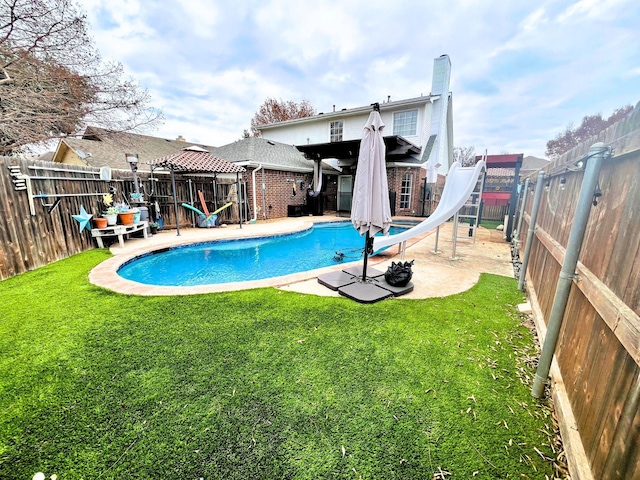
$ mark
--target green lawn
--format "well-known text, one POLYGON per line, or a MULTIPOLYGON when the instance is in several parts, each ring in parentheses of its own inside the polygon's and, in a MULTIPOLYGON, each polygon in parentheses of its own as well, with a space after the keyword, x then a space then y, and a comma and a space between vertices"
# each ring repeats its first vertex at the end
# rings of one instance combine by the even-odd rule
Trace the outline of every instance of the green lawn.
POLYGON ((555 456, 547 444, 551 421, 548 410, 536 404, 520 377, 530 375, 530 368, 517 358, 534 354, 531 331, 521 325, 515 306, 523 300, 514 280, 485 274, 469 292, 442 299, 385 301, 365 306, 342 298, 318 297, 270 289, 181 297, 139 297, 116 294, 88 284, 88 270, 110 255, 104 250, 93 250, 0 283, 0 479, 29 479, 38 471, 64 479, 122 479, 126 478, 209 479, 295 478, 448 479, 544 478, 553 474, 552 464, 541 456, 555 456))

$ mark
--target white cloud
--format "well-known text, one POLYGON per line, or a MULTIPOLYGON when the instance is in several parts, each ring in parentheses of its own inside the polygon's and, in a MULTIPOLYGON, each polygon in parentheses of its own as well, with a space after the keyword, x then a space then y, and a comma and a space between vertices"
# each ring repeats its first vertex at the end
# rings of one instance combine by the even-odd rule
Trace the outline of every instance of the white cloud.
POLYGON ((640 7, 635 0, 543 0, 534 5, 504 0, 491 2, 435 0, 427 4, 418 0, 370 0, 295 2, 284 0, 247 0, 233 4, 219 0, 199 0, 178 4, 161 0, 84 0, 99 48, 105 57, 117 58, 136 79, 152 93, 154 106, 162 108, 168 120, 162 130, 169 139, 180 135, 214 145, 238 139, 260 104, 268 97, 310 101, 319 111, 360 106, 391 97, 396 100, 430 93, 433 59, 446 52, 452 60, 451 88, 454 95, 455 143, 500 151, 530 149, 522 153, 542 155, 548 138, 571 121, 579 121, 584 115, 637 102, 640 48, 636 25, 640 22, 640 7))

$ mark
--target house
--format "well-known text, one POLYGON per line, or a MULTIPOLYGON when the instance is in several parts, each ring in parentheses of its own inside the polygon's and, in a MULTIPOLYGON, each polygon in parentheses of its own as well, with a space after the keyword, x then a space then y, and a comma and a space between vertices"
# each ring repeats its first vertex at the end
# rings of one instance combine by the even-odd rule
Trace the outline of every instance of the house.
MULTIPOLYGON (((426 202, 433 188, 426 183, 442 182, 453 160, 452 103, 449 87, 451 64, 448 56, 444 55, 435 59, 431 94, 409 99, 393 101, 389 98, 378 105, 385 128, 384 136, 387 149, 386 163, 393 215, 424 215, 426 202)), ((336 211, 349 211, 360 141, 364 125, 371 111, 371 105, 354 108, 323 112, 313 116, 285 121, 262 126, 260 132, 262 138, 296 146, 309 159, 317 163, 330 159, 343 170, 337 177, 337 190, 336 211)))
MULTIPOLYGON (((498 155, 486 155, 487 169, 482 196, 482 218, 487 219, 502 220, 505 216, 512 220, 515 214, 519 185, 522 178, 526 177, 543 168, 548 164, 547 160, 531 156, 525 157, 521 154, 502 154, 498 155)), ((507 221, 505 228, 506 241, 511 241, 511 236, 514 226, 511 221, 507 221)), ((483 156, 476 156, 477 161, 483 156)))
MULTIPOLYGON (((307 189, 311 186, 313 178, 313 164, 294 146, 258 137, 248 137, 215 149, 216 155, 228 161, 242 166, 247 169, 246 180, 248 184, 246 195, 254 218, 263 220, 291 216, 299 216, 307 212, 307 189)), ((329 165, 325 165, 326 172, 333 174, 339 173, 329 165)))
MULTIPOLYGON (((66 164, 99 167, 107 166, 113 169, 130 170, 130 166, 125 157, 125 153, 137 153, 141 167, 154 159, 172 154, 183 149, 195 145, 180 137, 175 140, 167 139, 127 132, 120 132, 116 133, 96 127, 87 127, 81 138, 68 137, 61 139, 55 151, 52 161, 66 164)), ((210 152, 216 149, 211 146, 196 144, 210 152)))
MULTIPOLYGON (((242 195, 253 219, 268 219, 308 213, 320 214, 324 211, 350 211, 352 190, 362 130, 371 110, 371 105, 331 112, 262 126, 261 137, 250 137, 219 147, 196 145, 225 160, 242 165, 247 169, 243 179, 246 189, 242 195), (317 196, 307 195, 308 188, 319 191, 317 196)), ((431 94, 409 99, 383 102, 378 106, 386 128, 385 142, 387 147, 386 162, 393 215, 425 215, 430 213, 437 191, 431 183, 438 181, 442 184, 452 162, 452 132, 451 95, 448 91, 451 65, 447 55, 435 59, 431 94)), ((171 140, 131 133, 115 133, 89 126, 81 138, 66 138, 61 140, 54 154, 54 162, 129 170, 125 153, 138 154, 140 168, 154 159, 172 154, 194 145, 181 138, 171 140)))

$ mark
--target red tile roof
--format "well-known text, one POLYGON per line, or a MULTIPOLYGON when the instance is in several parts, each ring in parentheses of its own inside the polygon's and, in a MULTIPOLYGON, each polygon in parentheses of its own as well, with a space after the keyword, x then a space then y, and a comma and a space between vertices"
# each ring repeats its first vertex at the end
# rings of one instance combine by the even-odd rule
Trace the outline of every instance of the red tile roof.
POLYGON ((243 167, 232 163, 218 157, 200 148, 194 149, 188 147, 179 152, 152 160, 150 164, 155 167, 173 168, 175 171, 195 173, 197 172, 208 173, 240 173, 247 170, 243 167))

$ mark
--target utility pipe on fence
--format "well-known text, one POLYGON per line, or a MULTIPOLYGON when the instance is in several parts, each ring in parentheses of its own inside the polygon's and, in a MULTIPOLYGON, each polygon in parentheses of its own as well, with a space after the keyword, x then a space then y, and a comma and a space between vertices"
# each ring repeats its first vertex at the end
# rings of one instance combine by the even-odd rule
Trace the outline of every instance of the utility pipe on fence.
POLYGON ((519 282, 518 287, 520 290, 524 290, 525 278, 531 250, 532 246, 532 242, 535 232, 537 218, 538 212, 543 190, 544 178, 545 174, 541 171, 538 175, 530 219, 524 255, 519 274, 519 282))
POLYGON ((517 237, 515 241, 516 244, 520 242, 522 237, 521 232, 522 223, 527 196, 529 185, 529 178, 527 178, 521 191, 521 202, 519 214, 516 231, 517 237))
POLYGON ((554 300, 550 315, 545 339, 532 390, 532 395, 536 398, 542 397, 556 346, 572 283, 576 276, 575 272, 588 220, 594 197, 602 162, 606 154, 610 154, 611 148, 599 142, 591 146, 588 156, 578 162, 583 164, 586 160, 586 167, 575 213, 568 241, 564 260, 559 277, 554 300))

